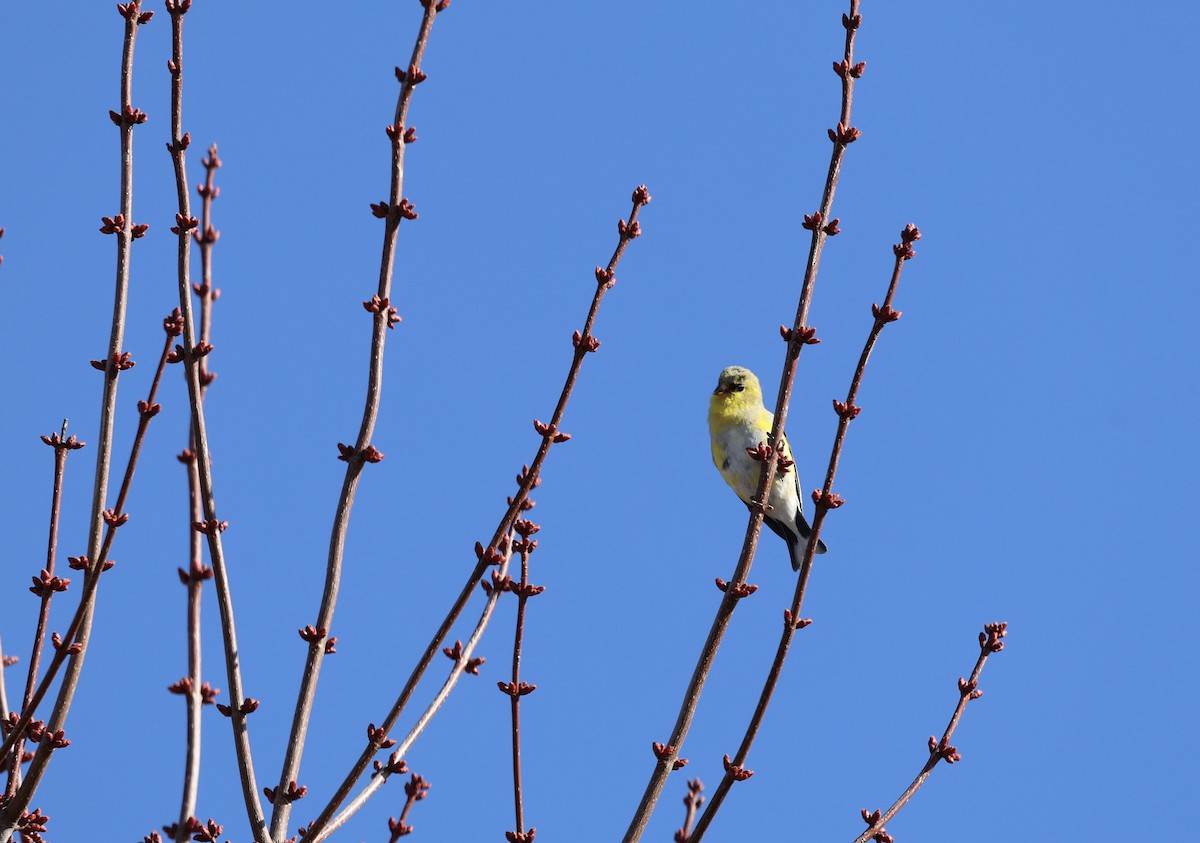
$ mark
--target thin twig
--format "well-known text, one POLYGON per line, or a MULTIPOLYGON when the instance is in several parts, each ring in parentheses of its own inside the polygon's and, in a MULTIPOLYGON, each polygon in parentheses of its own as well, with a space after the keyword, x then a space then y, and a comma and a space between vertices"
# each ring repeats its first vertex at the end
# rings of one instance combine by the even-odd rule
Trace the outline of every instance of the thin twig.
MULTIPOLYGON (((204 520, 199 473, 195 459, 195 432, 189 421, 188 448, 178 458, 185 464, 188 487, 188 507, 189 565, 187 571, 180 567, 180 577, 187 589, 186 635, 188 656, 187 682, 181 684, 186 697, 186 742, 183 786, 175 838, 178 843, 183 843, 192 836, 187 821, 196 814, 201 760, 202 709, 215 693, 202 679, 201 607, 204 581, 213 577, 212 569, 202 563, 203 535, 191 526, 204 520)), ((207 158, 201 159, 206 171, 206 181, 196 187, 202 201, 200 225, 190 231, 201 255, 202 283, 191 285, 200 300, 199 323, 200 346, 210 346, 212 305, 220 293, 212 287, 211 252, 219 234, 212 225, 211 205, 220 191, 214 184, 215 171, 221 166, 214 143, 207 158)), ((173 139, 180 137, 182 106, 182 24, 187 8, 178 3, 172 8, 172 54, 171 58, 173 139)), ((207 368, 207 357, 202 357, 200 367, 200 399, 202 403, 214 376, 207 368)))
MULTIPOLYGON (((464 645, 454 648, 455 662, 446 680, 404 739, 396 744, 387 764, 378 761, 371 781, 338 814, 327 821, 319 820, 309 825, 303 833, 304 843, 317 843, 328 838, 351 818, 388 780, 392 774, 408 772, 403 758, 447 699, 464 672, 477 672, 478 661, 473 658, 473 654, 490 620, 499 597, 503 594, 509 581, 507 574, 511 558, 511 549, 499 552, 493 564, 499 565, 492 575, 492 585, 477 623, 464 645)), ((373 730, 383 743, 389 743, 384 729, 373 730)), ((511 542, 505 542, 504 546, 511 548, 511 542)))
MULTIPOLYGON (((148 22, 153 12, 141 13, 141 0, 132 0, 126 4, 119 4, 117 9, 125 20, 120 81, 121 112, 110 112, 110 117, 120 129, 120 213, 104 220, 103 232, 115 234, 117 238, 116 273, 112 322, 107 354, 103 364, 105 377, 101 402, 96 465, 88 544, 92 568, 85 573, 85 587, 76 619, 74 636, 64 640, 80 644, 80 651, 70 660, 50 720, 52 733, 61 730, 73 699, 84 660, 83 654, 90 632, 96 587, 87 588, 88 580, 98 580, 104 562, 100 550, 105 528, 104 510, 108 492, 118 375, 124 361, 122 349, 128 295, 132 241, 144 234, 148 226, 134 225, 132 208, 133 126, 145 121, 145 114, 132 106, 132 82, 134 49, 140 24, 148 22)), ((8 842, 44 771, 52 748, 51 742, 43 741, 33 760, 25 781, 15 797, 9 801, 0 817, 0 843, 8 842)), ((25 722, 8 735, 15 740, 20 737, 32 714, 27 710, 22 718, 25 722)), ((62 663, 60 659, 51 659, 51 666, 62 663)))
POLYGON ((397 843, 400 837, 408 835, 413 831, 413 827, 407 824, 408 817, 415 803, 427 797, 430 786, 428 781, 416 773, 412 773, 410 781, 405 784, 406 801, 399 818, 388 818, 389 843, 397 843))
POLYGON ((526 604, 529 598, 544 592, 544 587, 531 584, 528 577, 529 559, 538 542, 530 537, 540 530, 540 526, 526 519, 519 519, 514 526, 514 531, 522 537, 514 544, 513 549, 520 554, 521 572, 519 583, 509 583, 507 588, 518 596, 518 605, 516 614, 511 672, 511 681, 507 683, 498 682, 499 688, 510 698, 512 747, 513 788, 515 819, 515 832, 505 834, 510 843, 532 843, 537 828, 525 829, 522 784, 520 716, 521 699, 536 690, 536 686, 522 681, 520 671, 523 641, 526 604))
MULTIPOLYGON (((41 598, 38 618, 27 675, 21 711, 29 710, 37 684, 40 661, 44 646, 52 596, 57 591, 64 590, 70 581, 55 577, 60 511, 67 456, 72 451, 85 446, 74 435, 67 437, 67 421, 64 419, 60 433, 53 433, 42 437, 42 441, 54 448, 55 460, 48 536, 47 561, 39 579, 35 578, 34 590, 41 598)), ((20 767, 24 746, 24 737, 19 737, 11 752, 9 760, 9 777, 4 796, 11 799, 20 783, 21 776, 20 767)))
MULTIPOLYGON (((178 313, 165 318, 166 341, 146 400, 138 402, 139 423, 114 508, 103 511, 102 516, 106 529, 97 559, 105 560, 99 563, 92 562, 89 556, 69 557, 69 568, 85 571, 85 579, 79 605, 65 634, 61 636, 62 646, 55 644, 56 649, 25 711, 21 712, 19 719, 6 727, 8 735, 0 749, 0 759, 4 759, 15 742, 24 732, 48 691, 60 668, 69 658, 78 656, 85 648, 84 643, 76 638, 90 621, 90 608, 94 603, 95 595, 101 574, 111 569, 115 563, 108 558, 118 529, 129 519, 124 510, 149 422, 161 408, 154 401, 168 358, 172 339, 179 334, 173 330, 178 313)), ((127 353, 122 356, 122 367, 127 368, 134 366, 127 353)), ((95 365, 101 361, 91 361, 95 365)))
POLYGON ((869 827, 854 843, 865 843, 873 839, 879 843, 892 843, 893 838, 886 832, 885 824, 890 821, 921 787, 939 761, 943 760, 952 764, 962 759, 956 748, 949 743, 969 702, 982 696, 983 692, 978 688, 978 680, 989 656, 1004 649, 1003 639, 1007 634, 1007 622, 986 624, 979 636, 980 655, 968 679, 958 678, 959 700, 940 739, 930 736, 928 743, 930 756, 911 784, 885 812, 862 810, 861 815, 869 827))
POLYGON ((177 236, 177 286, 183 325, 183 345, 180 357, 185 365, 194 447, 194 459, 199 481, 204 519, 192 526, 206 535, 218 600, 230 704, 220 710, 229 712, 246 813, 257 843, 270 843, 265 816, 258 793, 246 720, 258 703, 246 697, 240 669, 240 657, 227 563, 220 536, 228 524, 217 518, 202 392, 202 360, 212 349, 211 345, 197 342, 191 297, 190 268, 190 249, 194 230, 200 222, 191 215, 185 152, 190 143, 190 134, 182 132, 182 19, 190 7, 190 0, 167 0, 173 26, 173 57, 169 66, 172 76, 171 141, 167 144, 174 167, 178 205, 174 232, 177 236))
MULTIPOLYGON (((6 820, 9 808, 15 811, 14 818, 27 808, 46 770, 52 752, 68 745, 63 727, 68 709, 78 683, 80 657, 86 650, 85 639, 100 576, 116 564, 108 557, 118 529, 129 519, 125 507, 150 422, 162 409, 155 399, 169 355, 178 313, 164 320, 166 338, 146 400, 138 401, 139 421, 114 508, 101 513, 106 529, 97 559, 103 561, 90 561, 88 556, 68 558, 71 569, 85 570, 84 586, 79 605, 65 637, 53 636, 55 652, 25 711, 10 730, 9 742, 23 735, 59 667, 69 658, 68 669, 47 726, 36 720, 30 728, 31 738, 34 725, 43 736, 25 780, 5 809, 6 820)), ((6 841, 12 833, 6 824, 0 824, 0 841, 6 841)), ((11 750, 7 740, 2 752, 11 750)))
POLYGON ((892 305, 903 265, 916 254, 911 244, 921 237, 915 226, 908 225, 901 233, 901 242, 892 248, 895 260, 883 306, 872 305, 874 320, 850 383, 846 400, 832 402, 839 419, 823 488, 814 493, 815 512, 809 540, 812 547, 806 548, 791 605, 784 613, 784 624, 779 643, 756 707, 746 729, 740 746, 733 758, 725 757, 725 773, 688 843, 699 843, 734 782, 745 780, 752 772, 745 769, 745 764, 780 676, 795 632, 809 625, 810 621, 800 617, 815 551, 823 522, 828 511, 841 505, 843 498, 831 492, 849 424, 858 414, 861 408, 855 404, 869 358, 883 328, 900 317, 900 312, 893 309, 892 305))
POLYGON ((698 778, 687 782, 687 793, 683 799, 685 806, 685 819, 683 825, 676 832, 674 836, 675 843, 689 843, 691 839, 692 827, 696 817, 697 813, 706 800, 702 794, 704 789, 702 781, 698 778))
POLYGON ((310 828, 321 829, 346 798, 381 746, 381 742, 396 723, 429 666, 490 565, 495 564, 500 544, 510 532, 518 516, 533 505, 528 499, 530 491, 540 482, 540 472, 552 445, 566 440, 570 436, 560 432, 560 426, 586 354, 597 351, 601 343, 593 336, 593 329, 600 305, 606 293, 616 282, 615 271, 629 243, 641 233, 638 217, 642 207, 652 200, 647 188, 643 184, 633 191, 631 212, 628 221, 620 220, 618 224, 618 243, 606 267, 595 267, 597 285, 582 330, 572 334, 574 353, 565 381, 549 423, 545 424, 535 421, 535 428, 542 438, 534 458, 517 477, 518 487, 498 525, 487 548, 477 546, 478 561, 449 611, 426 647, 381 726, 378 739, 370 740, 337 790, 310 828))
MULTIPOLYGON (((854 79, 861 75, 864 66, 853 63, 854 38, 861 20, 858 10, 860 0, 850 0, 850 12, 842 17, 846 33, 843 62, 833 64, 842 81, 841 111, 837 128, 828 130, 833 149, 819 210, 805 217, 804 228, 811 231, 811 241, 793 327, 782 329, 788 345, 774 412, 774 421, 766 444, 772 448, 783 436, 795 373, 802 347, 817 342, 814 329, 807 326, 813 290, 825 242, 828 237, 837 234, 839 220, 830 216, 845 150, 861 133, 850 125, 854 79)), ((624 838, 624 843, 636 843, 641 837, 659 799, 669 773, 683 765, 679 756, 694 717, 699 699, 735 607, 744 589, 754 557, 776 468, 776 460, 766 458, 750 512, 742 550, 711 626, 685 693, 675 725, 667 744, 655 744, 656 764, 624 838)), ((809 546, 816 549, 815 539, 809 546)))
MULTIPOLYGON (((416 137, 408 126, 408 113, 414 89, 427 76, 420 68, 435 16, 448 5, 448 0, 423 0, 424 11, 408 66, 405 70, 396 69, 401 84, 393 119, 387 130, 392 145, 389 200, 373 209, 386 220, 377 292, 365 307, 374 314, 367 388, 358 436, 352 449, 342 448, 347 465, 331 531, 324 587, 315 625, 323 637, 331 629, 341 578, 345 543, 352 509, 361 473, 366 462, 376 462, 383 457, 371 444, 380 405, 386 336, 398 319, 395 308, 390 304, 398 231, 402 219, 415 219, 417 215, 403 195, 405 149, 416 137)), ((283 793, 290 782, 297 780, 321 669, 326 651, 323 640, 314 640, 309 646, 283 763, 276 792, 283 793)), ((290 817, 291 800, 281 799, 274 804, 271 820, 271 836, 282 840, 290 817)))

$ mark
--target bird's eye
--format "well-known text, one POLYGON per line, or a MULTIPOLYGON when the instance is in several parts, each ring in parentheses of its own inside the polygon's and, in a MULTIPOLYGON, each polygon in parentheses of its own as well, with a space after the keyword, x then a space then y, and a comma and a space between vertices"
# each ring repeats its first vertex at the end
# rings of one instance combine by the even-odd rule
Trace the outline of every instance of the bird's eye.
POLYGON ((742 384, 735 384, 730 388, 735 392, 741 392, 745 390, 745 386, 742 384))

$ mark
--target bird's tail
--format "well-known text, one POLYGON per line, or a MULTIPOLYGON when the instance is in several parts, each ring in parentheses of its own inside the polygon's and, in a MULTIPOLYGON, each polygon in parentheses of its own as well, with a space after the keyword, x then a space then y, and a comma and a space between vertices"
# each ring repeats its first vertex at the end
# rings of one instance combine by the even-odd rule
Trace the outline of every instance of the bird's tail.
MULTIPOLYGON (((788 536, 787 539, 792 565, 794 571, 799 571, 808 543, 808 539, 788 536)), ((828 552, 824 542, 818 539, 816 554, 823 554, 828 552)))
MULTIPOLYGON (((769 516, 764 518, 765 525, 786 541, 788 546, 792 564, 794 570, 799 571, 807 547, 811 529, 802 512, 798 512, 793 523, 782 522, 769 516)), ((818 540, 816 554, 822 554, 828 550, 823 542, 818 540)))

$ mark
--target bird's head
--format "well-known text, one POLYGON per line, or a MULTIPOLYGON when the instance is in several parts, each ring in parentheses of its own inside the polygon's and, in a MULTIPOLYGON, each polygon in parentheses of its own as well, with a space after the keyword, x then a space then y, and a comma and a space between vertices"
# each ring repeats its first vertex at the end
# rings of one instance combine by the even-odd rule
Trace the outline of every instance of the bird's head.
POLYGON ((720 406, 731 407, 762 406, 762 393, 759 381, 750 370, 739 366, 730 366, 721 371, 711 402, 714 408, 720 406))

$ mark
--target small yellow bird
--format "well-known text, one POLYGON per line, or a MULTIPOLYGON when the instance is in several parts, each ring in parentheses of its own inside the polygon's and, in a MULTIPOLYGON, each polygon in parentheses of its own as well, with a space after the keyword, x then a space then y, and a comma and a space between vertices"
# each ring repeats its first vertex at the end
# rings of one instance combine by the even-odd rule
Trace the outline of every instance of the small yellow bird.
MULTIPOLYGON (((722 369, 711 399, 708 419, 714 463, 725 481, 748 506, 758 487, 762 464, 747 453, 766 441, 774 420, 773 413, 765 408, 759 379, 750 371, 738 365, 722 369)), ((798 471, 793 464, 786 472, 777 468, 768 502, 770 507, 763 522, 787 543, 794 570, 799 570, 811 531, 803 513, 798 471)), ((783 437, 781 454, 789 460, 794 459, 788 441, 783 437)), ((816 553, 826 553, 826 546, 819 539, 816 553)))

